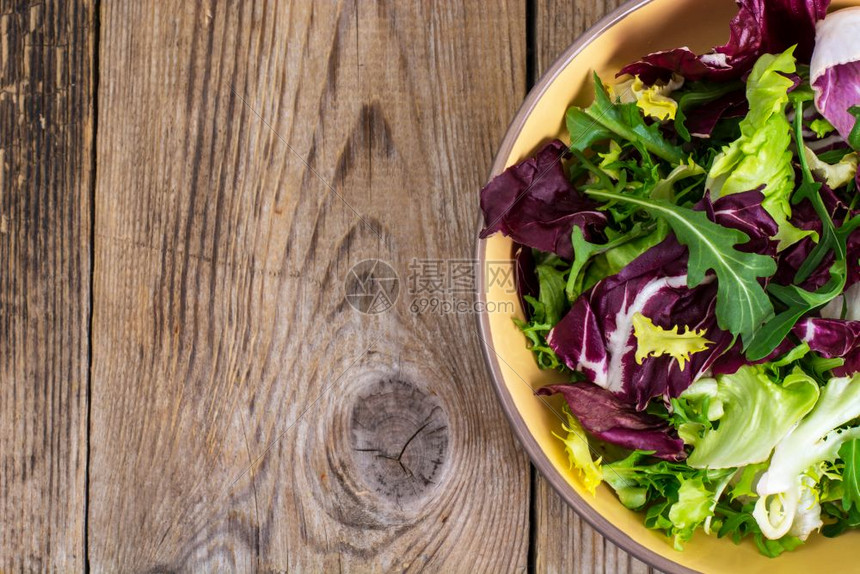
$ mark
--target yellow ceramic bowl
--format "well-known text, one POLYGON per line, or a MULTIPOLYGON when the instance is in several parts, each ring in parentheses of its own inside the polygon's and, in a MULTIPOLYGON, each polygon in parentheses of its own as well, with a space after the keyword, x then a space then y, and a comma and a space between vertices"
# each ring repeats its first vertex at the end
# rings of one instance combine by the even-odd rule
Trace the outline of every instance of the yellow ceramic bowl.
MULTIPOLYGON (((737 546, 730 541, 698 533, 682 552, 676 552, 662 534, 645 528, 641 516, 624 508, 606 485, 600 486, 594 498, 586 492, 570 469, 561 442, 552 436, 553 431, 559 432, 560 421, 550 408, 560 411, 560 400, 534 397, 533 389, 560 380, 557 374, 539 371, 523 337, 512 323, 510 309, 516 309, 516 316, 523 317, 517 297, 502 281, 492 281, 486 272, 489 267, 497 274, 499 265, 511 265, 512 241, 498 234, 477 244, 477 257, 494 264, 484 266, 478 296, 489 311, 479 317, 479 328, 484 339, 485 353, 499 398, 515 432, 540 471, 567 502, 611 541, 653 566, 669 572, 770 572, 851 571, 860 568, 856 554, 860 533, 850 533, 832 540, 815 533, 804 546, 773 560, 760 555, 751 541, 737 546)), ((492 177, 532 154, 540 144, 554 137, 566 138, 563 127, 564 113, 570 104, 588 105, 593 95, 590 75, 594 70, 603 78, 612 78, 620 67, 650 52, 687 45, 700 53, 727 40, 729 22, 738 9, 732 0, 633 0, 606 17, 580 38, 553 65, 528 96, 511 125, 492 167, 492 177)), ((834 0, 830 10, 860 4, 860 0, 834 0)))

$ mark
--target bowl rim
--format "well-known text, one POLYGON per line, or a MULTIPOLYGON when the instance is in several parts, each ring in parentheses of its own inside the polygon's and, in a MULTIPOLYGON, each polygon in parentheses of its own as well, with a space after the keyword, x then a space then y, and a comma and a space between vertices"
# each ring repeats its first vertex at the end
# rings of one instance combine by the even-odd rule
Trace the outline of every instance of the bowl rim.
MULTIPOLYGON (((491 344, 491 333, 486 306, 487 301, 485 265, 486 257, 486 240, 478 238, 475 245, 475 257, 479 264, 476 286, 476 300, 483 311, 475 314, 482 352, 490 373, 495 393, 515 435, 537 469, 547 480, 554 489, 576 513, 608 540, 636 558, 650 566, 671 574, 686 574, 696 572, 669 559, 640 544, 594 509, 570 486, 565 478, 560 474, 533 437, 508 390, 503 378, 499 361, 505 361, 495 351, 491 344)), ((630 14, 656 0, 628 0, 594 24, 575 40, 553 63, 531 89, 510 124, 496 154, 487 181, 504 171, 509 156, 526 120, 548 88, 577 55, 600 35, 620 22, 630 14)), ((483 219, 479 216, 478 229, 483 228, 483 219)))

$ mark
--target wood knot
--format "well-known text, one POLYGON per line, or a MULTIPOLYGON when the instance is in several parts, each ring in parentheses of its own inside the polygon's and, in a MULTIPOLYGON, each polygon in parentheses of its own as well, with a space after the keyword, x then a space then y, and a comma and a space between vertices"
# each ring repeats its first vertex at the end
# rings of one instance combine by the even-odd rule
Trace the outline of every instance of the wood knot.
POLYGON ((356 466, 366 484, 379 495, 394 501, 399 505, 418 499, 432 491, 448 454, 448 417, 438 398, 423 391, 410 383, 399 380, 382 380, 365 387, 357 397, 352 410, 350 422, 351 444, 356 466))

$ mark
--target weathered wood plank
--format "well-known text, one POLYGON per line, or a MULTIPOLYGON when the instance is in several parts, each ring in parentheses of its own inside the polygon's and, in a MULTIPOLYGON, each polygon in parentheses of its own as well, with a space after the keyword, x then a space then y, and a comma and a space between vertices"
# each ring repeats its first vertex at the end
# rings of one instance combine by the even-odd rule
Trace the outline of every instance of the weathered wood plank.
MULTIPOLYGON (((651 572, 650 568, 607 541, 579 517, 538 473, 536 483, 534 516, 537 526, 536 545, 534 551, 536 572, 567 572, 586 573, 615 572, 644 573, 651 572)), ((578 0, 574 2, 558 2, 551 0, 537 0, 535 8, 535 74, 538 78, 573 41, 599 19, 622 3, 622 0, 578 0)))
POLYGON ((93 127, 93 16, 91 2, 39 2, 0 2, 0 572, 37 571, 83 571, 85 562, 84 543, 88 365, 89 257, 93 127))
POLYGON ((535 79, 540 76, 573 41, 601 18, 622 4, 624 0, 578 0, 571 2, 560 2, 556 0, 533 0, 535 4, 534 15, 534 35, 535 79))
POLYGON ((651 568, 634 558, 605 539, 592 528, 575 512, 567 504, 552 488, 544 478, 540 477, 535 481, 535 489, 537 542, 534 553, 535 572, 610 573, 647 574, 652 572, 651 568))
POLYGON ((464 258, 470 255, 478 213, 475 198, 506 125, 524 95, 525 13, 523 2, 500 0, 491 3, 323 2, 159 3, 103 2, 95 242, 91 465, 90 558, 94 571, 202 571, 461 570, 466 564, 484 571, 525 571, 528 535, 528 466, 494 400, 469 314, 412 313, 406 291, 410 260, 464 258), (387 260, 401 275, 400 298, 394 308, 378 315, 360 315, 344 301, 344 280, 351 265, 371 257, 387 260))

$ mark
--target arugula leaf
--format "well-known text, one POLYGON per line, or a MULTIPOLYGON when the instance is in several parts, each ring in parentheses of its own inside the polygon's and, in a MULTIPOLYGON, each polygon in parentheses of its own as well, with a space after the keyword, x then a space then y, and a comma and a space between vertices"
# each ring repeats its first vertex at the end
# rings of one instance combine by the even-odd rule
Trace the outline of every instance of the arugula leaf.
POLYGON ((822 509, 822 513, 835 521, 824 526, 821 531, 824 537, 832 538, 840 535, 850 529, 855 529, 860 527, 860 507, 856 506, 852 506, 848 511, 844 510, 840 501, 829 501, 821 504, 822 509))
POLYGON ((571 148, 580 151, 585 150, 592 147, 595 143, 612 138, 614 134, 582 109, 577 107, 570 107, 566 113, 566 126, 570 135, 571 143, 571 148))
POLYGON ((844 461, 844 468, 842 477, 843 491, 842 506, 845 511, 849 510, 853 507, 860 510, 860 439, 852 439, 842 444, 838 451, 839 457, 844 461))
POLYGON ((587 149, 597 142, 617 136, 634 144, 643 156, 651 153, 673 164, 679 163, 686 157, 681 148, 670 143, 663 137, 657 125, 646 125, 641 112, 635 103, 621 104, 613 104, 600 78, 594 72, 595 96, 594 102, 588 108, 570 107, 566 114, 566 122, 571 141, 571 149, 581 152, 587 149))
POLYGON ((752 514, 752 503, 744 504, 739 512, 727 504, 720 502, 715 509, 715 515, 721 519, 721 524, 717 533, 718 538, 729 536, 735 544, 739 544, 743 539, 752 536, 755 543, 760 553, 767 557, 774 558, 786 551, 791 551, 803 543, 799 538, 787 535, 777 540, 772 540, 765 538, 752 514))
POLYGON ((659 241, 646 241, 644 245, 636 240, 647 237, 653 230, 654 226, 647 227, 637 222, 631 230, 611 239, 606 244, 595 244, 586 240, 580 228, 575 226, 572 231, 571 239, 574 252, 574 259, 569 272, 566 287, 566 294, 569 301, 573 302, 596 281, 617 272, 631 260, 624 257, 624 262, 619 265, 618 262, 604 262, 604 272, 598 276, 587 276, 586 271, 594 258, 598 256, 611 254, 617 258, 621 253, 615 253, 621 247, 635 242, 634 248, 635 252, 634 258, 659 241))
POLYGON ((829 150, 819 153, 818 156, 819 160, 831 164, 835 164, 841 161, 844 157, 850 153, 853 153, 850 148, 836 148, 838 149, 829 150))
POLYGON ((848 140, 849 145, 855 150, 860 151, 860 106, 853 106, 847 111, 855 117, 855 123, 849 135, 848 140))
MULTIPOLYGON (((579 161, 575 164, 591 175, 591 181, 580 186, 580 190, 595 189, 608 190, 642 196, 645 189, 659 180, 657 164, 649 164, 650 156, 644 156, 641 167, 638 161, 602 160, 599 167, 581 152, 576 150, 570 151, 579 161)), ((611 214, 612 219, 619 228, 625 228, 636 210, 610 209, 606 210, 611 214)))
POLYGON ((603 200, 633 204, 666 221, 672 229, 679 242, 688 247, 689 255, 687 285, 694 288, 703 281, 708 270, 714 270, 718 283, 716 314, 719 327, 742 337, 745 343, 750 340, 758 327, 773 316, 773 306, 757 278, 770 276, 777 270, 773 258, 758 254, 739 251, 735 246, 747 242, 750 238, 741 231, 724 227, 709 220, 705 213, 682 207, 660 200, 651 200, 598 190, 585 190, 588 195, 603 200))
POLYGON ((585 239, 581 229, 575 226, 572 231, 572 244, 574 252, 574 259, 571 267, 566 286, 566 294, 569 301, 575 301, 583 290, 583 279, 584 271, 591 258, 600 251, 603 246, 589 242, 585 239))
POLYGON ((804 309, 790 308, 778 314, 766 323, 755 335, 745 351, 747 359, 754 362, 761 360, 768 356, 780 343, 788 334, 793 326, 806 312, 804 309))

